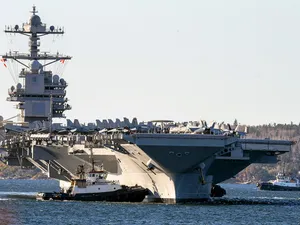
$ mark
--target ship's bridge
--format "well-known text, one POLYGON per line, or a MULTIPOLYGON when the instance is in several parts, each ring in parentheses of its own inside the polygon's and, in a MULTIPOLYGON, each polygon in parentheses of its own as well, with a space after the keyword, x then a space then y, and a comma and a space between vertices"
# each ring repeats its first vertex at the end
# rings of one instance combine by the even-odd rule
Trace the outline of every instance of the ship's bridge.
POLYGON ((23 24, 22 28, 18 25, 5 27, 5 32, 12 34, 21 34, 29 37, 29 53, 20 53, 16 51, 11 51, 2 56, 2 61, 8 63, 8 58, 22 65, 23 67, 19 75, 20 82, 16 86, 12 86, 8 91, 9 96, 6 101, 18 102, 17 107, 15 107, 21 111, 19 120, 25 122, 52 120, 53 117, 64 117, 64 112, 71 109, 70 105, 65 102, 69 101, 66 97, 67 82, 60 76, 56 74, 52 75, 52 71, 47 71, 45 67, 57 62, 63 63, 71 58, 70 56, 66 56, 58 53, 54 54, 44 53, 43 54, 39 52, 40 42, 41 36, 52 35, 64 35, 64 29, 60 27, 48 26, 43 23, 41 19, 37 14, 36 8, 34 5, 28 22, 23 24), (23 61, 28 61, 28 63, 24 63, 23 61), (44 64, 40 63, 44 61, 44 64))

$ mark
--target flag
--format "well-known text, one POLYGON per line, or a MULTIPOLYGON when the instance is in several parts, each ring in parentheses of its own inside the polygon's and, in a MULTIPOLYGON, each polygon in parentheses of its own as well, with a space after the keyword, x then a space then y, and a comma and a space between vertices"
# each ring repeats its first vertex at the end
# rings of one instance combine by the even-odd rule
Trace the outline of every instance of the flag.
POLYGON ((7 68, 7 65, 4 63, 3 65, 7 68))
POLYGON ((61 59, 60 62, 63 63, 65 62, 65 59, 61 59))

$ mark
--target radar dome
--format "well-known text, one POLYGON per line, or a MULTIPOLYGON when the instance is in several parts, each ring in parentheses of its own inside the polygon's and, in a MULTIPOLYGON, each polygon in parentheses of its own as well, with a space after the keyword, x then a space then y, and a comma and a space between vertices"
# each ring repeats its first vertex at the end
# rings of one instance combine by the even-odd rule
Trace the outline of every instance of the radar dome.
POLYGON ((58 75, 54 75, 53 78, 53 82, 54 84, 58 84, 59 82, 59 76, 58 75))
POLYGON ((65 81, 62 77, 60 80, 60 83, 63 85, 65 85, 66 82, 65 81))
POLYGON ((29 20, 29 24, 33 26, 37 26, 41 25, 41 20, 39 16, 37 15, 32 15, 29 20))
POLYGON ((19 83, 16 85, 17 89, 21 89, 22 88, 22 84, 20 83, 19 83))
POLYGON ((43 66, 36 60, 35 60, 31 62, 31 69, 35 71, 37 71, 43 66))

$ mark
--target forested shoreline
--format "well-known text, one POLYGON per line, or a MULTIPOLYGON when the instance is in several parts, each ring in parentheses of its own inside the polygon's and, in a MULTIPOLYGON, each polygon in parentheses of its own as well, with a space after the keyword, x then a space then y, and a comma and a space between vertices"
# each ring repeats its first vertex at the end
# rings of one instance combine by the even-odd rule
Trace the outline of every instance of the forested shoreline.
POLYGON ((43 174, 40 170, 36 169, 22 169, 18 167, 14 167, 5 165, 4 163, 0 161, 0 179, 47 179, 47 178, 46 174, 43 174))
POLYGON ((279 156, 278 158, 280 161, 276 164, 252 164, 242 171, 235 177, 238 182, 252 182, 265 181, 269 180, 274 179, 278 172, 283 172, 288 175, 295 176, 299 176, 298 172, 300 171, 300 142, 299 144, 300 136, 300 124, 292 124, 294 123, 286 124, 272 124, 256 126, 252 126, 248 127, 248 133, 247 138, 266 138, 284 140, 290 140, 296 142, 292 147, 292 151, 279 156))

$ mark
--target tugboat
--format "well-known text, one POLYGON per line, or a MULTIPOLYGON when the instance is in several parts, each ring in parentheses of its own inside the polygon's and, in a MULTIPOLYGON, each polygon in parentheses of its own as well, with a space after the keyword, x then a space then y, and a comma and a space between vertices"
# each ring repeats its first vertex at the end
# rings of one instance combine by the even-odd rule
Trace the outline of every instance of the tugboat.
POLYGON ((78 176, 79 174, 79 179, 72 179, 70 188, 66 192, 62 191, 58 193, 55 192, 51 193, 38 193, 36 197, 38 201, 39 200, 68 200, 91 201, 98 201, 121 202, 142 202, 148 193, 149 190, 137 185, 131 187, 119 184, 119 181, 110 181, 106 179, 108 172, 102 168, 97 171, 94 167, 94 162, 92 162, 92 170, 85 175, 84 169, 84 165, 79 165, 77 171, 78 176))
POLYGON ((287 176, 283 173, 278 173, 277 177, 276 175, 276 180, 268 182, 258 183, 257 186, 260 190, 283 191, 300 191, 300 184, 299 179, 295 178, 290 178, 292 177, 287 176))

